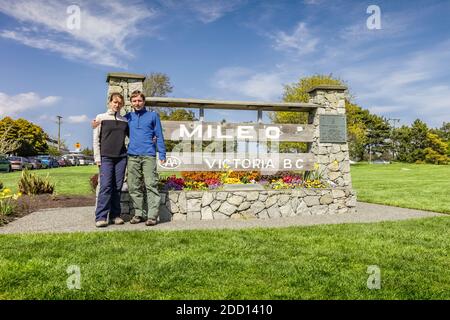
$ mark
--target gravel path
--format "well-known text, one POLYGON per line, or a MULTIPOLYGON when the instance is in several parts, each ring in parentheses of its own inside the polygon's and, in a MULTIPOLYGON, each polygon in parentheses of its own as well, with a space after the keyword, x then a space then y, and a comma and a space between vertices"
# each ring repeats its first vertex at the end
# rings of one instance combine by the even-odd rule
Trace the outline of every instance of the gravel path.
POLYGON ((234 229, 258 227, 276 227, 303 226, 323 224, 358 223, 366 223, 384 221, 400 220, 438 216, 450 216, 444 214, 373 204, 358 202, 357 207, 357 213, 351 214, 345 214, 310 216, 298 216, 285 218, 240 220, 235 219, 223 220, 174 221, 161 223, 153 227, 148 227, 143 224, 132 225, 128 223, 119 226, 113 225, 99 229, 94 226, 94 207, 84 207, 49 209, 38 211, 16 220, 0 228, 0 234, 31 233, 82 232, 100 232, 134 230, 179 230, 202 229, 234 229))

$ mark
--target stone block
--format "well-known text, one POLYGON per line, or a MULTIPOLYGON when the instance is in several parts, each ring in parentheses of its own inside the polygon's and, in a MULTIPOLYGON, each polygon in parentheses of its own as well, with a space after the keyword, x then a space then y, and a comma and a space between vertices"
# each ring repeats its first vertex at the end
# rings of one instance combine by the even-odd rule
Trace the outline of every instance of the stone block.
POLYGON ((333 203, 333 198, 330 194, 326 194, 322 196, 319 201, 321 205, 327 205, 333 203))
POLYGON ((233 205, 228 203, 229 202, 223 202, 219 208, 219 210, 218 211, 228 216, 229 216, 235 212, 236 212, 237 208, 237 207, 233 205))
POLYGON ((254 214, 258 214, 260 212, 265 209, 265 204, 262 202, 260 201, 258 201, 251 204, 250 211, 251 209, 254 214))
POLYGON ((318 196, 306 196, 304 199, 304 201, 308 207, 316 206, 320 204, 318 196))
POLYGON ((214 198, 212 193, 210 192, 205 192, 202 197, 202 207, 208 206, 209 205, 213 202, 214 198))
POLYGON ((233 195, 227 199, 227 202, 233 205, 238 206, 243 202, 244 198, 244 197, 236 195, 233 195))
POLYGON ((214 219, 213 213, 211 207, 207 206, 208 207, 203 207, 201 210, 201 219, 204 220, 210 220, 214 219))
POLYGON ((214 200, 211 204, 210 206, 211 208, 214 212, 217 211, 221 204, 221 202, 217 200, 214 200))
POLYGON ((237 210, 238 211, 242 211, 247 209, 250 208, 251 204, 251 202, 245 201, 246 202, 242 202, 239 206, 237 210))

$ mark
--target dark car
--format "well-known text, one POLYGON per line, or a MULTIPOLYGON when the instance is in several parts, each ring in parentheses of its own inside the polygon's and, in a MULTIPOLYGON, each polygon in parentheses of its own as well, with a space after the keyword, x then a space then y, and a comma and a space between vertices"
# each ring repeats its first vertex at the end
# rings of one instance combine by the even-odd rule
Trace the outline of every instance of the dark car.
POLYGON ((59 167, 59 165, 57 161, 54 157, 47 155, 42 155, 37 157, 42 163, 46 168, 54 168, 59 167))
POLYGON ((12 167, 10 162, 6 156, 2 155, 0 155, 0 171, 3 172, 10 172, 12 171, 12 167))

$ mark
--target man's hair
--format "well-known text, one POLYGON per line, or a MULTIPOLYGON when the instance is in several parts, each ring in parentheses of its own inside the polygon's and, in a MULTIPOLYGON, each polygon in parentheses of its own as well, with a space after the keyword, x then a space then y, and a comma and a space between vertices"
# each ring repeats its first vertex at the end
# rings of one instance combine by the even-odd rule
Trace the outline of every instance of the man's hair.
POLYGON ((114 97, 119 97, 121 99, 122 103, 124 103, 124 99, 123 95, 117 92, 114 93, 113 92, 110 96, 109 101, 110 102, 112 101, 114 97))
POLYGON ((143 100, 145 103, 145 95, 140 91, 138 90, 136 90, 132 92, 130 96, 130 100, 131 102, 132 98, 140 96, 143 100))

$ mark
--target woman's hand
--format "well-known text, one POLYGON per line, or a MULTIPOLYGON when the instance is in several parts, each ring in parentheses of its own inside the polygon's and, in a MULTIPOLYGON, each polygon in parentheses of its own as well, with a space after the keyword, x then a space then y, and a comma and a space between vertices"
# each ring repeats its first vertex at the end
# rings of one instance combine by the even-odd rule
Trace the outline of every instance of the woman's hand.
POLYGON ((96 121, 95 119, 93 120, 92 120, 91 124, 93 129, 97 128, 100 124, 100 121, 96 121))

